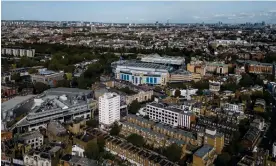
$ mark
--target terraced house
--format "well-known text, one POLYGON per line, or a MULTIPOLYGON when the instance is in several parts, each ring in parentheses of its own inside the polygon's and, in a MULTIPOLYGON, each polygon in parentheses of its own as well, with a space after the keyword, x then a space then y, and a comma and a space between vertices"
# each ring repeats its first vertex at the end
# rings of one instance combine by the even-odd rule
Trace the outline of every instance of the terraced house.
POLYGON ((123 159, 127 160, 133 164, 135 164, 139 166, 176 166, 178 165, 170 161, 165 157, 158 154, 152 151, 145 149, 137 147, 133 145, 125 140, 110 136, 106 136, 105 139, 106 145, 105 149, 115 155, 119 156, 123 159))

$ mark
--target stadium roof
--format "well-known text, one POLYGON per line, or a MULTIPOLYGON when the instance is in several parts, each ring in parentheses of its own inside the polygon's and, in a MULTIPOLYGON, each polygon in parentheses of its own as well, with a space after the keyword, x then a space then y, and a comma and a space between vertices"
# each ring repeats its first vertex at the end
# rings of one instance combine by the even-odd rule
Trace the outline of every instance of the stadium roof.
POLYGON ((142 62, 148 62, 155 63, 166 64, 179 65, 183 65, 185 62, 185 58, 183 57, 178 57, 180 56, 176 57, 166 56, 161 56, 158 54, 152 54, 147 56, 146 56, 142 58, 141 59, 142 62))

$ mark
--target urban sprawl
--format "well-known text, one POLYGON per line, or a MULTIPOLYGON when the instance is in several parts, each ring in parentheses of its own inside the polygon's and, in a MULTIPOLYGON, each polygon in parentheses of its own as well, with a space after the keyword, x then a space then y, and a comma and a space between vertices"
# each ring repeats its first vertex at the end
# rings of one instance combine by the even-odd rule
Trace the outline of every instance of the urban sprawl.
POLYGON ((129 165, 146 166, 176 166, 180 165, 195 166, 276 166, 276 25, 264 23, 225 24, 221 22, 213 24, 175 24, 169 23, 137 24, 133 23, 125 24, 85 22, 73 21, 69 22, 39 21, 2 21, 1 56, 1 165, 50 166, 111 166, 116 165, 125 166, 129 165))

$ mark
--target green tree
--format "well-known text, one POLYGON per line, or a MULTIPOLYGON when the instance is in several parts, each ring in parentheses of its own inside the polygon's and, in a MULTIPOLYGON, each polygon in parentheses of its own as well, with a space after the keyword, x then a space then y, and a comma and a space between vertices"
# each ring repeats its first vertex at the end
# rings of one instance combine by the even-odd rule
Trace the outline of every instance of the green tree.
POLYGON ((86 120, 86 125, 90 127, 94 128, 98 127, 99 124, 97 120, 95 119, 91 119, 87 121, 86 120))
POLYGON ((132 144, 136 146, 141 147, 145 144, 145 141, 143 137, 137 134, 132 134, 127 137, 127 141, 131 142, 132 144))
POLYGON ((38 70, 33 68, 32 68, 28 70, 29 75, 30 74, 34 74, 38 72, 38 70))
POLYGON ((255 84, 254 83, 254 82, 250 75, 246 74, 244 74, 243 73, 242 78, 239 83, 242 87, 249 87, 255 84))
POLYGON ((57 87, 70 87, 70 81, 65 79, 61 80, 58 80, 56 86, 57 87))
POLYGON ((85 154, 87 158, 92 159, 98 159, 99 157, 100 152, 99 149, 98 145, 96 140, 92 140, 88 142, 86 147, 85 150, 85 154))
POLYGON ((128 113, 135 114, 139 111, 140 107, 141 109, 141 104, 136 100, 134 100, 130 105, 128 111, 130 112, 128 113))
POLYGON ((35 94, 39 94, 50 88, 49 86, 41 82, 38 82, 34 83, 34 90, 35 94))
POLYGON ((110 135, 115 136, 119 135, 121 128, 117 122, 115 122, 112 127, 110 131, 110 135))
POLYGON ((215 162, 215 165, 228 165, 231 159, 231 155, 230 157, 229 153, 225 152, 221 153, 223 154, 218 155, 218 156, 215 162))
POLYGON ((180 97, 181 96, 181 92, 178 88, 177 90, 176 88, 174 96, 176 97, 180 97))
POLYGON ((11 80, 14 80, 16 82, 20 82, 21 79, 20 74, 21 73, 15 73, 11 75, 11 80))
POLYGON ((181 147, 174 143, 170 145, 171 146, 166 147, 164 151, 164 155, 171 161, 176 162, 180 160, 181 155, 182 151, 181 147))
POLYGON ((97 138, 97 143, 99 150, 99 152, 104 152, 105 142, 105 140, 103 136, 101 136, 97 138))

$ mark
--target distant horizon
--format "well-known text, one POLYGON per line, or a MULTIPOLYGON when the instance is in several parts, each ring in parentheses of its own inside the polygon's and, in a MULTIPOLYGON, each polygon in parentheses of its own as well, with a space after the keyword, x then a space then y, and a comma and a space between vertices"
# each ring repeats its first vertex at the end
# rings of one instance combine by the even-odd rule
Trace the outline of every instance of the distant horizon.
MULTIPOLYGON (((42 22, 80 22, 84 23, 83 22, 95 23, 112 24, 156 24, 156 22, 138 22, 140 23, 134 22, 104 22, 88 21, 69 20, 68 21, 60 20, 62 21, 45 20, 29 20, 25 19, 27 20, 0 20, 3 21, 24 21, 29 22, 27 21, 32 22, 32 21, 35 22, 35 21, 42 22)), ((171 22, 168 24, 216 24, 220 22, 223 24, 233 24, 231 25, 240 24, 244 24, 248 23, 253 24, 257 23, 261 23, 264 21, 254 22, 248 22, 234 23, 230 23, 219 21, 217 22, 192 22, 194 23, 185 22, 179 23, 175 22, 171 22)), ((167 22, 158 22, 158 24, 167 24, 167 22)), ((272 24, 276 24, 276 23, 269 23, 272 24)), ((267 24, 265 21, 264 22, 267 24)))
POLYGON ((178 1, 174 2, 168 1, 152 1, 138 1, 140 2, 130 1, 109 2, 101 1, 84 1, 80 2, 74 1, 63 2, 45 1, 38 2, 32 1, 27 2, 21 1, 2 1, 2 20, 31 20, 44 21, 48 20, 57 21, 63 21, 78 20, 86 22, 117 23, 154 23, 157 21, 160 23, 191 23, 214 23, 221 22, 229 24, 237 24, 249 22, 253 23, 265 21, 267 23, 276 23, 276 2, 271 2, 255 1, 251 2, 247 1, 239 2, 241 1, 225 2, 227 1, 206 2, 178 1))

